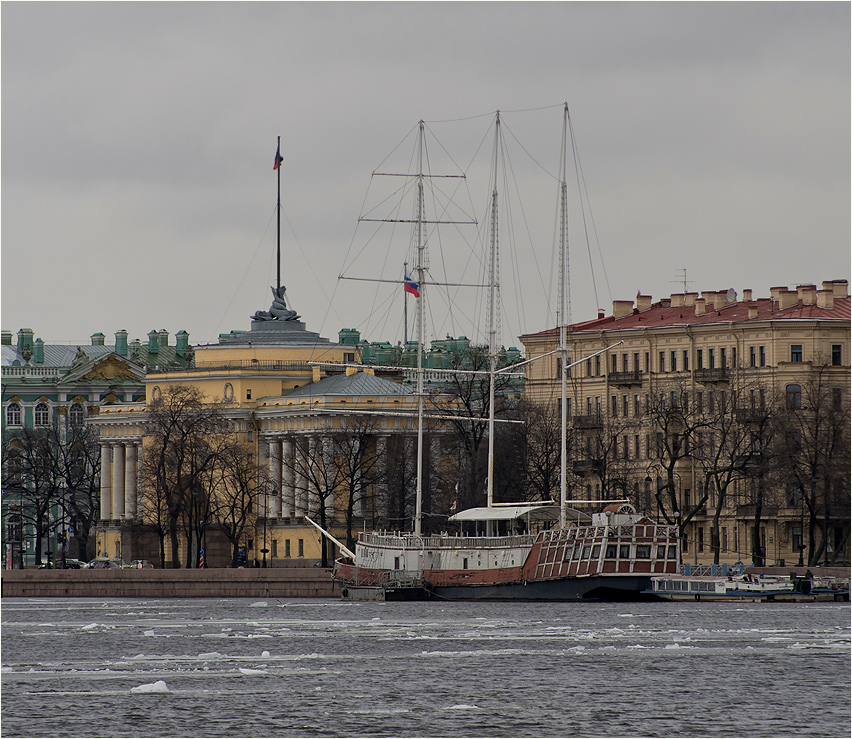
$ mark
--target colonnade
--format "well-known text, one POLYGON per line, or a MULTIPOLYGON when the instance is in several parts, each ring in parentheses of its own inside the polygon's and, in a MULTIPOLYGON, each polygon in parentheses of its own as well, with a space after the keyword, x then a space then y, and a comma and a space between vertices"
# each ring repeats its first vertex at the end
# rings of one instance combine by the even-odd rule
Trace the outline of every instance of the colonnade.
POLYGON ((100 450, 101 455, 100 498, 100 521, 119 520, 136 520, 139 513, 137 503, 139 467, 141 462, 141 442, 137 441, 101 443, 100 450))
MULTIPOLYGON (((326 517, 330 520, 335 516, 334 492, 329 490, 335 478, 334 459, 334 440, 331 435, 306 435, 277 437, 266 440, 266 453, 268 468, 268 478, 273 494, 261 501, 260 514, 270 518, 301 518, 317 510, 317 499, 324 497, 326 517)), ((388 435, 376 435, 375 439, 378 469, 376 488, 376 511, 380 513, 387 511, 388 498, 386 476, 388 435)), ((358 483, 360 489, 355 491, 354 514, 359 517, 364 516, 367 510, 366 499, 367 491, 363 489, 363 483, 358 483)), ((358 457, 358 448, 348 450, 352 457, 358 457)), ((354 440, 353 444, 367 443, 367 440, 354 440)), ((360 476, 357 470, 352 475, 357 480, 360 476)))

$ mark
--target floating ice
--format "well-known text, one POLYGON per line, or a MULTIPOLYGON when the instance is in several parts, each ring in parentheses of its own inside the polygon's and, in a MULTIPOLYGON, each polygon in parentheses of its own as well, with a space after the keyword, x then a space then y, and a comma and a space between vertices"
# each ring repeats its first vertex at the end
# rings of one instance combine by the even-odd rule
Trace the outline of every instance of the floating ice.
POLYGON ((170 692, 165 681, 161 680, 156 681, 156 682, 133 687, 130 690, 131 693, 166 693, 170 692))
POLYGON ((480 710, 478 706, 470 704, 457 704, 449 707, 445 710, 480 710))
POLYGON ((89 631, 98 628, 99 625, 96 623, 92 623, 85 626, 81 627, 81 630, 89 631))
POLYGON ((260 601, 250 604, 250 607, 267 607, 268 603, 264 601, 260 601))
POLYGON ((144 636, 151 637, 155 636, 155 634, 154 630, 148 630, 144 632, 144 636))
POLYGON ((260 669, 244 668, 240 667, 239 670, 241 674, 248 675, 252 675, 267 674, 267 670, 260 669))
POLYGON ((264 650, 261 655, 262 658, 266 658, 271 657, 270 651, 264 650))
POLYGON ((200 653, 198 656, 199 659, 216 659, 222 656, 221 653, 213 651, 214 652, 200 653))

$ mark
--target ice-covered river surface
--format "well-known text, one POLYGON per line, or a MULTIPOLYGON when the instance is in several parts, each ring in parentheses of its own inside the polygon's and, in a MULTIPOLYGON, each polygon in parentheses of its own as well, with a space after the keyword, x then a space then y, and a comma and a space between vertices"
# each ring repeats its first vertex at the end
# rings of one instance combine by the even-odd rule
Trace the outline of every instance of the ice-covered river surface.
POLYGON ((823 604, 347 603, 331 600, 163 599, 72 599, 2 599, 2 736, 7 737, 317 737, 321 736, 462 737, 589 737, 631 736, 844 737, 850 736, 850 610, 848 604, 823 604))

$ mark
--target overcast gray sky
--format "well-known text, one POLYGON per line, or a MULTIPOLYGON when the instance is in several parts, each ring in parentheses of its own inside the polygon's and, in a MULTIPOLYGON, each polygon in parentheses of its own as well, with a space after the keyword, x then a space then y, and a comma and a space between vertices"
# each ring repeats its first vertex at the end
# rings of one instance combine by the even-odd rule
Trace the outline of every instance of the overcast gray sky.
MULTIPOLYGON (((580 216, 572 219, 572 320, 581 321, 640 290, 657 298, 677 290, 683 267, 693 290, 750 288, 765 296, 770 286, 850 277, 850 3, 757 3, 408 2, 98 3, 3 2, 2 15, 2 328, 15 331, 26 325, 47 342, 87 343, 90 333, 123 330, 142 340, 151 329, 187 330, 193 343, 215 342, 219 332, 249 328, 251 313, 268 308, 274 279, 275 141, 282 136, 283 283, 309 328, 333 339, 341 327, 360 328, 370 341, 402 339, 400 291, 389 305, 369 283, 337 282, 348 253, 352 275, 398 277, 408 244, 372 263, 359 251, 357 223, 373 171, 419 121, 471 120, 431 126, 458 163, 469 162, 496 109, 535 159, 516 159, 520 181, 533 188, 531 209, 500 218, 531 237, 537 254, 505 256, 503 343, 554 325, 549 275, 555 189, 548 173, 557 169, 561 102, 569 102, 600 253, 592 282, 580 216)), ((429 333, 480 335, 464 321, 476 311, 463 306, 449 319, 434 314, 429 333)), ((429 244, 433 268, 446 257, 429 244)), ((474 206, 486 200, 472 180, 474 206)))

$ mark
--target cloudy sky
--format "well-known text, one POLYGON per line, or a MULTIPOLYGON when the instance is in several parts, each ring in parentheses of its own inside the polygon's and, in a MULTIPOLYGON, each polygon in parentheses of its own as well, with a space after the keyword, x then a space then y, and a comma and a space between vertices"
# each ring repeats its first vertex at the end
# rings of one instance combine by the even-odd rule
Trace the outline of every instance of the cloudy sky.
MULTIPOLYGON (((402 339, 402 295, 397 286, 338 280, 338 275, 398 279, 411 252, 408 234, 398 227, 399 246, 373 236, 357 221, 376 192, 370 176, 393 152, 407 168, 412 132, 421 118, 439 141, 428 152, 447 155, 469 175, 465 192, 477 222, 487 223, 489 128, 500 109, 511 170, 501 211, 502 342, 555 325, 552 250, 562 102, 568 101, 590 212, 571 214, 571 318, 581 321, 640 290, 656 297, 682 290, 684 268, 690 290, 753 289, 761 296, 772 286, 850 277, 850 6, 847 2, 765 3, 402 2, 98 3, 5 2, 2 18, 2 328, 15 332, 26 325, 47 342, 87 343, 91 333, 123 330, 142 340, 151 329, 187 330, 193 343, 215 342, 219 333, 248 328, 253 311, 268 308, 275 271, 276 136, 282 140, 282 281, 308 328, 333 338, 341 327, 359 328, 369 341, 402 339)), ((429 256, 435 279, 476 282, 476 235, 459 244, 430 233, 429 256)), ((481 299, 459 290, 456 308, 431 300, 429 334, 482 336, 481 299)))

